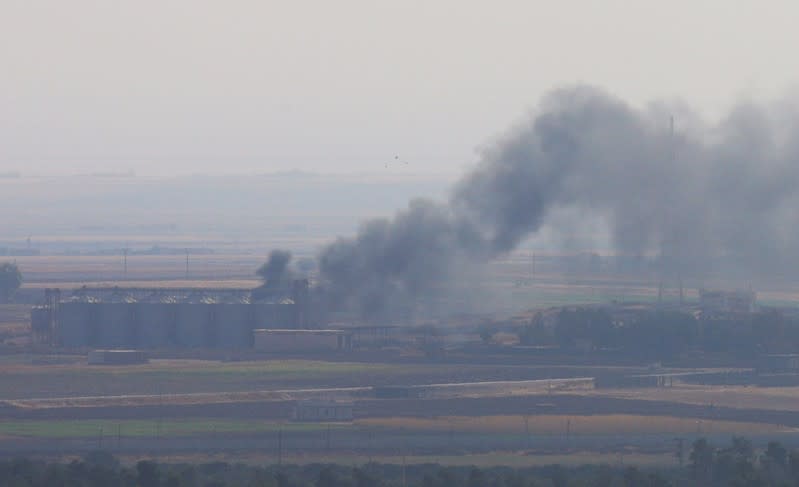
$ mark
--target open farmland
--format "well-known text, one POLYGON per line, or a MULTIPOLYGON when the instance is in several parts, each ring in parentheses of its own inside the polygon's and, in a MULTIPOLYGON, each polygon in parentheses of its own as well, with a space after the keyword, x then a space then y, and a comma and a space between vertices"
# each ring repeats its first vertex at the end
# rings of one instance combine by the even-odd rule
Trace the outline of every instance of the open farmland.
MULTIPOLYGON (((697 422, 693 419, 658 416, 619 415, 557 415, 529 416, 511 415, 470 417, 462 416, 427 418, 367 418, 348 423, 309 423, 213 417, 137 419, 28 420, 0 421, 0 437, 55 439, 64 438, 83 438, 96 439, 99 435, 130 438, 151 438, 155 435, 165 438, 194 436, 207 438, 215 435, 240 436, 273 435, 279 431, 287 435, 298 433, 329 432, 338 436, 347 434, 378 435, 405 433, 409 434, 444 433, 495 435, 502 436, 523 434, 538 438, 547 437, 614 435, 697 435, 697 422)), ((772 434, 797 433, 796 429, 766 424, 710 420, 702 422, 706 433, 754 436, 772 434)))
POLYGON ((673 455, 675 435, 690 438, 700 435, 723 441, 731 435, 744 434, 757 441, 764 438, 780 440, 787 444, 796 444, 799 440, 795 430, 761 424, 715 421, 702 424, 704 431, 696 432, 694 421, 671 418, 618 415, 531 417, 526 425, 524 416, 441 417, 430 420, 403 418, 385 418, 358 420, 352 423, 295 423, 279 421, 211 417, 181 418, 53 420, 0 422, 0 455, 35 451, 49 456, 104 448, 118 455, 152 454, 165 455, 191 455, 198 458, 223 452, 248 452, 243 455, 273 463, 279 454, 287 461, 306 462, 348 457, 362 462, 406 456, 423 462, 448 456, 453 463, 480 455, 494 464, 538 464, 564 458, 575 459, 598 455, 624 456, 626 461, 636 464, 636 455, 651 457, 673 455))
MULTIPOLYGON (((148 364, 119 366, 88 366, 84 350, 42 350, 19 347, 0 357, 0 412, 0 451, 60 454, 70 451, 87 451, 102 446, 122 455, 211 455, 215 452, 248 451, 255 458, 274 459, 279 434, 282 438, 285 457, 301 462, 369 456, 395 460, 403 447, 408 458, 457 464, 466 461, 526 465, 624 456, 627 462, 672 462, 675 435, 689 439, 706 435, 725 442, 732 435, 745 435, 759 441, 776 437, 788 444, 799 444, 798 388, 756 388, 678 384, 671 388, 592 389, 592 376, 648 374, 649 364, 603 356, 520 347, 509 350, 495 344, 482 344, 473 329, 464 339, 472 345, 435 357, 397 347, 386 350, 270 355, 244 350, 156 350, 148 364), (297 424, 289 421, 297 399, 335 398, 355 401, 355 422, 344 424, 297 424), (373 398, 370 386, 416 386, 425 396, 385 400, 373 398)), ((71 263, 69 256, 29 257, 24 261, 32 273, 23 291, 37 297, 45 287, 111 286, 245 288, 259 285, 252 272, 264 260, 256 251, 191 256, 190 277, 185 278, 185 255, 128 257, 129 273, 123 273, 119 256, 82 256, 71 263)), ((650 301, 657 295, 653 283, 621 276, 573 276, 541 271, 530 281, 517 284, 526 275, 511 258, 494 263, 487 287, 485 316, 515 317, 513 323, 528 323, 532 312, 520 311, 561 304, 598 303, 620 298, 650 301)), ((8 306, 0 316, 8 330, 19 331, 28 319, 29 305, 8 306)), ((482 321, 482 316, 464 314, 444 326, 467 329, 482 321)), ((680 373, 690 370, 665 367, 662 371, 680 373)), ((779 298, 791 298, 791 290, 783 290, 779 298)))
POLYGON ((321 362, 305 360, 279 360, 244 362, 224 362, 200 360, 153 360, 147 364, 128 366, 88 366, 82 357, 78 363, 50 365, 4 365, 4 372, 0 377, 0 390, 4 391, 4 399, 15 399, 45 397, 68 397, 143 394, 168 394, 214 392, 247 391, 294 386, 320 386, 326 384, 350 385, 371 379, 375 380, 396 374, 421 373, 421 367, 339 362, 321 362))
MULTIPOLYGON (((209 393, 242 392, 311 387, 355 387, 379 385, 414 385, 493 381, 512 381, 562 379, 584 377, 592 371, 623 370, 618 368, 479 364, 415 362, 404 360, 380 362, 348 362, 346 354, 339 356, 340 361, 327 361, 279 359, 228 362, 211 360, 167 359, 153 359, 148 364, 117 366, 89 366, 82 356, 61 356, 56 363, 30 363, 37 358, 28 354, 5 357, 0 378, 0 390, 4 391, 2 399, 24 399, 35 398, 209 393)), ((547 382, 527 386, 543 391, 547 389, 547 382)))

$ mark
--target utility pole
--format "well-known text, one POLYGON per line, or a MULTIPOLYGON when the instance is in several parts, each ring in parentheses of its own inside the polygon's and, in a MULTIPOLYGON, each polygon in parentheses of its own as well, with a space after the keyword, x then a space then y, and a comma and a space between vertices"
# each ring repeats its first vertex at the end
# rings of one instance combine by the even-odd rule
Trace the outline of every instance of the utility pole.
POLYGON ((163 415, 164 414, 163 409, 163 393, 162 386, 163 385, 159 384, 158 389, 158 408, 157 431, 157 438, 159 439, 161 438, 161 434, 163 415))
POLYGON ((406 468, 406 451, 403 451, 402 460, 402 485, 403 487, 407 487, 406 468))
POLYGON ((678 462, 679 467, 683 467, 684 461, 684 442, 685 438, 681 437, 678 437, 673 439, 676 443, 676 447, 675 456, 678 462))
POLYGON ((374 449, 373 438, 373 433, 371 429, 368 429, 368 452, 369 450, 368 459, 368 464, 372 464, 372 453, 374 449))
POLYGON ((530 447, 530 437, 529 424, 530 416, 529 414, 525 414, 524 419, 525 424, 525 428, 526 448, 529 449, 530 447))
POLYGON ((281 426, 278 430, 278 466, 282 466, 283 441, 282 440, 282 428, 281 426))
POLYGON ((328 425, 326 431, 326 450, 328 454, 330 453, 331 445, 331 429, 330 425, 328 425))

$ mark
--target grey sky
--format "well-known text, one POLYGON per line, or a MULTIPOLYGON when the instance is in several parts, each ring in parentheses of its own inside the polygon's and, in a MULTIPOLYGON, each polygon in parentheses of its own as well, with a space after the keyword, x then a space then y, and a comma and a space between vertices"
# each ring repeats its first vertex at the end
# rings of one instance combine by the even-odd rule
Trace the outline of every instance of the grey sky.
POLYGON ((693 1, 403 1, 298 1, 116 0, 0 0, 0 171, 47 172, 125 171, 154 175, 197 172, 261 172, 292 169, 337 172, 378 170, 398 153, 418 171, 457 173, 477 159, 473 149, 504 130, 552 87, 580 81, 602 86, 635 104, 662 97, 680 97, 706 113, 715 114, 739 97, 771 97, 796 88, 799 3, 793 1, 715 0, 693 1))

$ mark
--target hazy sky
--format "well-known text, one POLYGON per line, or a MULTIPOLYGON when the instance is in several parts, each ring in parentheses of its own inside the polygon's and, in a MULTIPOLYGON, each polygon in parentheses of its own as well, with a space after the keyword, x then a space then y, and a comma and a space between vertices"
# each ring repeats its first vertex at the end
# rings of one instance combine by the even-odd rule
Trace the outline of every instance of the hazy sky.
POLYGON ((476 160, 475 150, 533 107, 541 94, 555 86, 579 82, 595 84, 638 104, 660 97, 681 97, 707 113, 716 113, 739 97, 771 97, 796 88, 799 60, 794 51, 799 42, 799 2, 742 0, 658 1, 641 0, 551 1, 365 1, 77 0, 0 0, 0 172, 82 172, 135 170, 139 175, 202 172, 261 172, 292 169, 335 172, 381 170, 396 154, 410 162, 407 167, 389 169, 457 173, 476 160))

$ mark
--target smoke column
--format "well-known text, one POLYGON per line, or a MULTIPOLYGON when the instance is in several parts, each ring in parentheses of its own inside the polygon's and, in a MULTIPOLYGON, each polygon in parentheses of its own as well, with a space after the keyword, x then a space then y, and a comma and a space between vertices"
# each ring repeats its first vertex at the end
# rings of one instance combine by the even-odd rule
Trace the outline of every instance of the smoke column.
POLYGON ((641 110, 594 87, 580 86, 552 91, 542 99, 537 110, 482 152, 479 164, 456 184, 447 203, 416 199, 390 219, 366 221, 354 238, 340 238, 322 250, 319 260, 322 280, 334 299, 360 307, 365 316, 377 316, 437 293, 456 277, 465 264, 485 262, 510 251, 545 224, 557 228, 559 223, 550 219, 557 209, 571 209, 607 223, 617 253, 637 256, 655 254, 669 257, 672 266, 695 270, 709 265, 710 259, 728 259, 747 272, 766 273, 795 268, 799 258, 799 214, 796 210, 799 176, 799 111, 791 99, 772 107, 746 103, 737 104, 718 124, 706 124, 691 109, 668 110, 658 103, 641 110), (672 112, 680 123, 673 138, 668 128, 672 112))
POLYGON ((259 268, 255 273, 264 280, 263 287, 267 289, 274 289, 289 285, 292 275, 289 266, 292 256, 290 252, 285 250, 272 250, 266 263, 259 268))

